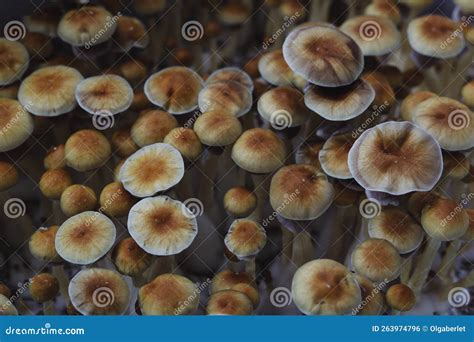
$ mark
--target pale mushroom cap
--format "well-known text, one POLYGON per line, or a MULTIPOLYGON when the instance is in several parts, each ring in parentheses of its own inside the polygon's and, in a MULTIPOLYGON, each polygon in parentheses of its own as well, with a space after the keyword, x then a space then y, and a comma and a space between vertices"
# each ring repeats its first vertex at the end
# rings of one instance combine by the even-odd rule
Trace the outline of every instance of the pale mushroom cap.
POLYGON ((408 121, 413 121, 413 113, 416 110, 417 106, 426 100, 436 96, 436 94, 429 91, 417 91, 410 94, 404 98, 401 104, 400 110, 400 114, 402 119, 408 121))
POLYGON ((65 147, 65 154, 67 165, 77 171, 87 171, 98 168, 107 162, 111 154, 111 147, 109 142, 105 136, 97 130, 86 129, 75 132, 71 135, 66 142, 65 147))
POLYGON ((377 16, 387 18, 391 20, 396 24, 398 24, 401 18, 400 11, 395 3, 391 0, 373 0, 365 9, 364 13, 367 15, 377 16))
POLYGON ((195 218, 182 202, 177 201, 167 196, 159 196, 151 198, 145 198, 134 205, 130 211, 128 218, 128 227, 130 234, 138 244, 142 248, 147 252, 154 255, 175 255, 188 248, 196 236, 198 231, 197 222, 195 218))
POLYGON ((244 71, 236 67, 227 67, 216 70, 212 73, 209 76, 206 80, 206 84, 208 85, 213 83, 234 81, 239 83, 245 86, 252 92, 254 87, 253 82, 250 76, 244 71))
POLYGON ((278 214, 287 219, 296 220, 310 220, 315 219, 321 215, 328 209, 332 202, 334 195, 334 190, 332 185, 328 181, 326 176, 313 166, 301 164, 295 164, 284 166, 275 173, 271 181, 270 190, 270 203, 272 207, 278 214))
POLYGON ((132 276, 132 277, 142 275, 151 264, 152 263, 152 259, 151 255, 147 253, 142 249, 138 245, 130 236, 120 241, 114 248, 112 255, 112 259, 115 266, 120 273, 127 275, 132 276))
POLYGON ((76 69, 61 65, 44 67, 35 71, 22 81, 19 89, 18 98, 21 104, 30 112, 35 115, 52 117, 67 113, 74 109, 76 105, 75 93, 77 85, 83 80, 83 77, 76 69))
POLYGON ((368 227, 368 233, 371 238, 384 239, 390 242, 397 249, 400 254, 410 253, 420 246, 424 236, 424 231, 411 216, 400 209, 395 207, 384 207, 379 214, 369 220, 368 227))
POLYGON ((134 142, 141 147, 164 141, 165 137, 170 131, 178 126, 177 120, 170 114, 164 111, 158 110, 151 110, 139 116, 132 126, 131 131, 131 135, 134 142))
POLYGON ((190 69, 185 67, 170 67, 150 76, 147 80, 144 86, 144 90, 148 100, 154 104, 163 108, 171 114, 183 114, 191 111, 197 108, 198 102, 198 95, 204 85, 204 81, 197 73, 190 69))
POLYGON ((413 117, 414 123, 424 129, 436 139, 444 150, 455 151, 470 149, 474 146, 474 113, 466 106, 460 102, 446 97, 433 97, 424 101, 416 107, 413 117))
POLYGON ((209 299, 206 309, 208 315, 248 315, 252 314, 253 310, 253 304, 251 300, 248 296, 241 292, 233 290, 223 290, 212 294, 209 299))
POLYGON ((361 291, 354 275, 343 265, 333 260, 327 259, 317 259, 309 262, 297 269, 292 281, 292 297, 295 304, 301 312, 307 315, 341 315, 349 313, 361 303, 361 291))
POLYGON ((171 130, 165 137, 163 141, 168 144, 176 148, 182 155, 185 158, 193 161, 198 159, 202 152, 203 148, 200 140, 198 136, 195 131, 189 128, 178 127, 171 130))
POLYGON ((267 238, 265 229, 256 222, 249 219, 239 219, 234 221, 233 221, 225 237, 224 242, 229 251, 241 259, 251 258, 258 254, 265 246, 267 238))
POLYGON ((248 189, 244 187, 235 187, 228 190, 224 196, 224 206, 228 213, 236 217, 245 217, 251 214, 257 207, 258 199, 255 193, 248 189))
POLYGON ((455 57, 461 53, 465 46, 465 42, 463 34, 457 34, 460 25, 454 21, 446 17, 437 15, 429 15, 413 19, 409 24, 407 30, 407 34, 410 45, 415 51, 422 55, 444 59, 455 57))
POLYGON ((404 284, 396 284, 389 287, 386 293, 385 299, 387 303, 392 309, 400 311, 409 311, 413 308, 416 303, 416 296, 411 288, 404 284))
POLYGON ((216 274, 212 280, 211 284, 210 293, 214 293, 225 290, 228 290, 238 284, 244 283, 245 284, 252 284, 252 278, 250 274, 245 272, 239 272, 237 273, 227 269, 216 274))
POLYGON ((55 245, 55 239, 59 226, 52 226, 50 227, 43 227, 39 228, 34 232, 30 238, 28 245, 31 253, 36 259, 44 261, 52 262, 56 262, 61 260, 56 250, 55 245))
POLYGON ((200 91, 198 101, 201 112, 214 111, 225 112, 234 116, 239 117, 249 112, 252 105, 252 94, 249 88, 242 84, 235 81, 230 81, 226 82, 218 82, 209 84, 200 91))
POLYGON ((327 25, 304 25, 292 30, 285 40, 283 47, 284 58, 292 70, 303 77, 316 85, 330 87, 336 87, 350 84, 356 80, 360 75, 364 66, 364 62, 362 52, 356 43, 351 38, 334 27, 327 25))
POLYGON ((58 36, 65 42, 74 46, 90 46, 97 45, 106 41, 112 37, 116 29, 118 17, 114 16, 104 8, 99 6, 84 6, 77 9, 72 10, 66 13, 61 19, 58 25, 58 36))
POLYGON ((34 129, 34 123, 32 117, 18 101, 10 99, 0 98, 0 152, 5 152, 13 149, 19 146, 29 138, 34 129))
POLYGON ((352 312, 358 315, 380 315, 383 309, 384 305, 384 298, 382 293, 381 288, 377 287, 370 279, 362 275, 356 274, 355 277, 358 283, 361 290, 362 302, 356 309, 356 310, 352 312))
POLYGON ((76 94, 76 98, 79 106, 89 113, 91 114, 108 115, 112 115, 123 112, 129 108, 133 99, 133 90, 128 82, 120 76, 109 74, 110 75, 105 75, 90 77, 82 81, 77 85, 76 94))
POLYGON ((282 140, 274 133, 268 129, 254 128, 244 132, 237 140, 233 146, 232 151, 232 158, 235 163, 244 170, 254 173, 269 173, 274 171, 283 165, 286 155, 286 149, 282 140))
POLYGON ((115 241, 116 233, 116 229, 114 223, 104 215, 98 212, 91 211, 87 211, 71 217, 64 222, 60 227, 56 235, 55 242, 56 249, 59 255, 65 260, 74 264, 87 265, 95 262, 104 256, 110 249, 115 241))
POLYGON ((284 59, 282 50, 272 50, 274 51, 269 51, 262 55, 258 63, 258 69, 263 79, 273 85, 278 86, 290 86, 293 84, 294 74, 284 59))
POLYGON ((351 37, 359 46, 365 56, 382 56, 394 51, 401 45, 401 35, 394 23, 391 20, 381 17, 365 15, 351 18, 345 21, 340 28, 345 33, 351 37))
POLYGON ((71 279, 68 290, 71 301, 75 309, 84 315, 122 315, 127 309, 131 298, 130 290, 126 282, 119 273, 113 270, 98 268, 88 268, 82 270, 71 279))
POLYGON ((353 251, 351 257, 351 262, 352 266, 356 272, 376 282, 388 282, 398 277, 400 273, 402 264, 402 260, 396 248, 389 242, 387 240, 370 238, 359 244, 356 247, 353 251))
POLYGON ((357 182, 367 190, 383 192, 396 195, 404 194, 413 191, 430 191, 442 175, 442 159, 441 150, 438 144, 429 134, 408 122, 385 122, 365 131, 356 141, 350 151, 348 160, 351 173, 357 182))
POLYGON ((324 144, 323 148, 319 151, 319 161, 324 172, 331 177, 341 179, 349 179, 353 177, 349 169, 348 162, 348 154, 355 141, 351 133, 346 133, 344 134, 339 134, 331 136, 324 144))
POLYGON ((14 305, 9 298, 2 294, 0 294, 0 316, 9 316, 18 315, 18 312, 14 305))
POLYGON ((226 146, 234 143, 242 133, 242 126, 239 120, 235 116, 219 111, 208 111, 199 116, 196 120, 193 127, 194 130, 202 144, 209 146, 226 146))
POLYGON ((29 66, 29 55, 27 50, 21 42, 11 41, 4 38, 0 38, 0 86, 5 86, 21 79, 21 78, 29 66))
POLYGON ((307 107, 321 116, 328 120, 335 121, 345 121, 356 117, 360 115, 368 108, 375 98, 375 91, 369 83, 363 80, 356 80, 355 82, 347 86, 335 88, 326 88, 315 86, 311 86, 305 91, 304 100, 307 107))
POLYGON ((143 147, 129 157, 127 159, 120 169, 119 178, 128 192, 137 197, 144 197, 151 196, 160 191, 166 190, 178 184, 184 175, 184 162, 180 152, 170 145, 162 143, 157 143, 143 147))
POLYGON ((185 277, 174 274, 163 274, 156 277, 154 280, 140 288, 139 293, 139 301, 141 310, 144 315, 186 315, 193 314, 197 309, 199 302, 200 292, 196 285, 192 281, 185 277))

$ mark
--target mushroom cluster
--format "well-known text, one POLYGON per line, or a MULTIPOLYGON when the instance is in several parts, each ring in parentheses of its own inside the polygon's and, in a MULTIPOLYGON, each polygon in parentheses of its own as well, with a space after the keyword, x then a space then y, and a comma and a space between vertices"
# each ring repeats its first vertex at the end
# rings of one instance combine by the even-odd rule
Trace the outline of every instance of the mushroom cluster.
POLYGON ((136 0, 126 4, 113 0, 44 2, 29 13, 18 13, 15 30, 5 29, 0 42, 0 285, 0 315, 295 315, 474 314, 474 8, 471 1, 320 0, 192 1, 136 0))

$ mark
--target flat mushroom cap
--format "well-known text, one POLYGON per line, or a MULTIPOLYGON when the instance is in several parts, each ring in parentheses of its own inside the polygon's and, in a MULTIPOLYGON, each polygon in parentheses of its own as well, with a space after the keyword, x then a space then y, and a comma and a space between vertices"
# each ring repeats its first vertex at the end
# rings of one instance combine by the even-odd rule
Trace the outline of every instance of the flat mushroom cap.
POLYGON ((117 23, 112 14, 102 7, 98 6, 84 6, 77 9, 71 10, 62 17, 58 25, 58 36, 67 43, 73 46, 90 46, 97 45, 106 41, 112 37, 116 29, 117 23))
POLYGON ((436 15, 427 15, 415 19, 410 22, 407 29, 407 34, 410 45, 416 52, 422 55, 438 58, 445 59, 454 57, 460 54, 465 47, 465 42, 463 34, 456 34, 460 28, 458 23, 444 16, 436 15))
POLYGON ((90 114, 108 115, 112 115, 123 112, 129 108, 133 99, 133 90, 128 82, 123 78, 119 76, 111 74, 90 77, 82 81, 77 85, 76 94, 76 99, 80 107, 90 114))
POLYGON ((355 142, 349 153, 349 168, 356 181, 367 190, 383 192, 395 195, 399 195, 414 191, 430 191, 440 178, 442 171, 442 157, 441 150, 437 142, 431 136, 421 129, 408 122, 385 122, 365 131, 355 142))
POLYGON ((211 83, 226 82, 235 81, 245 86, 252 92, 254 87, 253 82, 250 76, 244 71, 236 67, 226 67, 214 71, 206 80, 206 85, 213 84, 211 83))
POLYGON ((313 25, 302 25, 292 30, 285 40, 283 47, 283 52, 285 60, 293 71, 316 85, 328 87, 337 87, 350 84, 356 80, 360 75, 364 66, 364 62, 362 52, 354 40, 336 28, 328 25, 311 24, 313 25))
POLYGON ((265 229, 256 222, 249 219, 240 219, 233 221, 225 237, 224 242, 229 251, 235 255, 240 259, 244 260, 256 256, 265 246, 267 238, 265 229))
POLYGON ((209 299, 206 309, 208 315, 248 315, 252 314, 253 310, 253 304, 250 298, 245 294, 241 292, 234 290, 223 290, 212 294, 209 299))
POLYGON ((334 178, 343 179, 351 179, 352 175, 349 169, 348 162, 348 154, 355 141, 351 133, 346 133, 344 134, 337 134, 330 137, 324 144, 319 153, 319 159, 321 167, 326 174, 334 178))
POLYGON ((72 111, 76 106, 76 102, 75 93, 77 85, 83 80, 83 77, 76 69, 61 65, 49 66, 38 69, 25 78, 21 84, 18 94, 18 100, 30 113, 40 116, 54 117, 72 111))
POLYGON ((354 275, 343 265, 333 260, 327 259, 318 259, 309 262, 297 269, 292 281, 292 297, 295 304, 300 311, 307 315, 343 315, 349 313, 361 303, 361 291, 354 275))
POLYGON ((278 214, 284 218, 292 220, 311 220, 315 219, 321 215, 328 209, 332 202, 334 195, 334 188, 328 181, 326 176, 313 166, 302 164, 295 164, 282 167, 276 172, 272 178, 270 188, 270 203, 272 207, 278 214))
POLYGON ((0 38, 0 86, 5 86, 11 84, 20 79, 28 68, 29 64, 29 55, 27 50, 24 45, 19 42, 9 40, 4 38, 0 38))
POLYGON ((271 130, 259 128, 254 128, 246 131, 239 137, 233 146, 232 151, 232 160, 241 168, 252 173, 269 173, 274 171, 283 165, 286 155, 286 149, 282 140, 274 133, 271 130))
POLYGON ((14 316, 18 315, 18 312, 14 305, 9 298, 2 294, 0 294, 0 316, 14 316))
POLYGON ((193 128, 202 144, 209 146, 226 146, 234 143, 242 133, 242 126, 238 118, 225 112, 213 110, 205 112, 196 119, 193 128))
POLYGON ((156 105, 161 107, 172 114, 182 114, 187 113, 197 108, 198 102, 198 97, 199 93, 204 86, 204 82, 198 74, 192 70, 186 67, 168 67, 150 76, 145 83, 144 88, 145 94, 149 101, 156 105))
POLYGON ((147 197, 156 194, 157 192, 166 190, 178 184, 184 175, 184 162, 182 157, 178 150, 168 144, 162 143, 157 143, 143 147, 126 159, 120 170, 119 178, 128 192, 137 197, 147 197))
POLYGON ((238 117, 246 114, 251 109, 252 103, 252 94, 249 88, 239 82, 233 81, 229 81, 225 82, 217 82, 209 84, 200 91, 198 101, 201 112, 214 111, 226 112, 231 115, 238 117))
POLYGON ((117 271, 101 268, 86 268, 77 273, 71 280, 68 291, 73 305, 75 309, 84 315, 119 315, 124 314, 128 307, 131 295, 130 290, 126 282, 117 271))
POLYGON ((400 273, 402 264, 402 260, 396 248, 387 240, 370 238, 356 246, 351 255, 351 262, 352 266, 356 272, 376 282, 388 282, 398 277, 400 273))
POLYGON ((345 21, 340 28, 345 33, 351 37, 359 46, 365 56, 380 56, 385 55, 397 49, 401 43, 401 35, 394 23, 390 20, 382 17, 365 15, 367 16, 359 16, 351 18, 345 21))
POLYGON ((55 238, 55 244, 58 254, 65 260, 71 263, 83 265, 92 264, 104 256, 111 248, 115 242, 116 230, 114 223, 106 216, 98 212, 91 211, 87 211, 76 215, 68 219, 60 226, 55 238))
POLYGON ((88 171, 102 166, 109 158, 111 154, 111 147, 109 142, 105 136, 97 130, 86 129, 75 132, 71 135, 66 142, 65 147, 65 154, 67 165, 77 171, 88 171))
POLYGON ((154 255, 175 255, 188 248, 196 236, 198 231, 197 223, 196 219, 187 207, 181 202, 174 200, 167 196, 158 196, 151 198, 146 198, 140 201, 131 208, 128 218, 128 225, 129 233, 138 244, 142 248, 147 252, 154 255))
POLYGON ((384 307, 384 298, 382 294, 381 289, 374 284, 370 279, 364 276, 355 273, 355 277, 358 283, 361 290, 362 301, 360 305, 354 310, 353 309, 353 314, 362 315, 380 315, 384 307))
POLYGON ((19 146, 29 138, 34 129, 34 122, 32 117, 18 101, 4 98, 0 98, 0 152, 4 152, 9 151, 19 146))
POLYGON ((474 146, 474 114, 469 108, 459 101, 445 97, 433 97, 424 101, 416 107, 413 117, 414 123, 424 129, 436 139, 444 150, 455 151, 470 149, 474 146))
POLYGON ((356 117, 360 115, 368 108, 375 98, 376 93, 372 86, 366 81, 360 79, 349 85, 336 88, 325 88, 312 85, 305 91, 304 100, 306 106, 327 120, 336 121, 345 121, 356 117))
POLYGON ((282 50, 273 50, 269 51, 262 55, 258 62, 258 69, 263 79, 273 85, 278 86, 290 86, 293 84, 294 74, 286 62, 284 58, 282 50))
POLYGON ((156 109, 154 110, 150 110, 140 115, 133 124, 131 130, 131 135, 134 142, 141 147, 155 143, 162 142, 167 134, 174 128, 178 127, 178 123, 175 117, 167 112, 156 109))
POLYGON ((424 231, 409 214, 396 207, 383 207, 379 214, 369 220, 368 227, 368 233, 371 238, 383 239, 389 241, 397 249, 400 254, 410 253, 420 246, 424 236, 424 231))

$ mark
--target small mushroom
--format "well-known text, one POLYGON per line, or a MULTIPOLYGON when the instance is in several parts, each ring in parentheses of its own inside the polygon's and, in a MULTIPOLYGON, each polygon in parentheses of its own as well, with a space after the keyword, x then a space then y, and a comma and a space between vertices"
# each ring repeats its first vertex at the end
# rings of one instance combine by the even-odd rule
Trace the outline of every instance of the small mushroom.
POLYGON ((223 290, 218 292, 213 293, 210 297, 206 307, 206 311, 208 315, 250 315, 253 311, 253 304, 250 298, 245 294, 239 291, 233 290, 223 290))
POLYGON ((29 55, 27 50, 24 45, 19 42, 9 40, 5 38, 0 38, 0 86, 10 85, 21 78, 28 68, 29 64, 29 55))
POLYGON ((30 136, 33 132, 34 128, 34 122, 31 116, 23 106, 18 101, 4 98, 0 98, 0 152, 6 152, 14 149, 24 143, 30 136))

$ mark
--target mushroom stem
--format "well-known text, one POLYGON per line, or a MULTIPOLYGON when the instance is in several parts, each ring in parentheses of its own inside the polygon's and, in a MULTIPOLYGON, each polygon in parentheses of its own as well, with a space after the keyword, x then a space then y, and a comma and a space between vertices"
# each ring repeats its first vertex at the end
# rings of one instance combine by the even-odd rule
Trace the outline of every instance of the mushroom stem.
POLYGON ((254 212, 248 217, 257 222, 261 222, 263 218, 263 214, 264 204, 268 202, 269 183, 270 177, 266 174, 252 174, 251 176, 253 184, 254 191, 257 198, 257 207, 254 212))
POLYGON ((288 264, 292 258, 293 252, 292 253, 293 245, 293 233, 292 233, 287 229, 283 226, 281 226, 282 238, 282 257, 284 265, 288 264))
POLYGON ((55 315, 54 304, 54 302, 50 300, 42 303, 43 310, 43 314, 46 315, 55 315))
POLYGON ((299 267, 307 262, 313 258, 313 245, 310 234, 306 231, 301 231, 303 232, 295 233, 294 235, 292 253, 292 260, 295 265, 299 267))
POLYGON ((409 281, 409 286, 418 296, 427 278, 432 265, 436 257, 438 251, 441 245, 441 241, 428 237, 426 243, 425 247, 421 255, 417 258, 415 267, 412 276, 409 281))
POLYGON ((414 254, 412 254, 405 258, 405 259, 402 264, 400 276, 400 279, 401 283, 405 284, 409 281, 412 269, 414 257, 414 254))
POLYGON ((61 296, 63 297, 66 303, 66 307, 70 303, 70 299, 68 291, 69 283, 69 279, 66 274, 64 270, 64 265, 62 264, 58 264, 60 265, 56 265, 52 266, 52 274, 58 279, 61 296))
POLYGON ((442 259, 438 270, 437 275, 445 285, 446 284, 451 282, 451 272, 457 257, 459 251, 461 247, 462 241, 460 240, 456 240, 449 242, 445 254, 442 259))
POLYGON ((246 261, 245 264, 245 272, 249 274, 252 278, 254 280, 256 276, 256 265, 255 258, 251 258, 251 259, 246 261))

